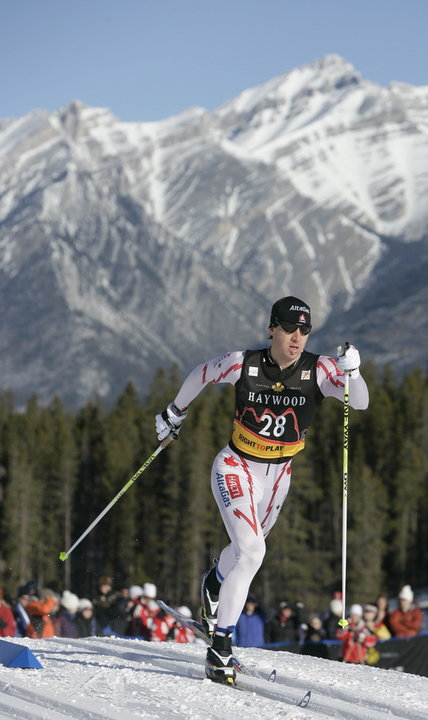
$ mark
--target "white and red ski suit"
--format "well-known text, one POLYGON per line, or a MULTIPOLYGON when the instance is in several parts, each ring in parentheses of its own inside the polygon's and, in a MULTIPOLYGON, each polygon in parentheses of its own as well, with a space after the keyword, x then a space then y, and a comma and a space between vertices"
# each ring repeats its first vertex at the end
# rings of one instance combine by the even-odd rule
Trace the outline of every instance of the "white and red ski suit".
MULTIPOLYGON (((343 401, 343 375, 332 358, 303 351, 300 357, 293 365, 282 370, 273 359, 268 349, 231 352, 197 366, 185 380, 173 403, 181 410, 187 408, 191 402, 208 384, 229 383, 235 386, 236 405, 231 441, 218 454, 213 463, 211 479, 212 490, 231 542, 222 550, 217 567, 217 576, 221 583, 220 598, 217 621, 220 628, 234 628, 244 605, 251 582, 262 563, 265 552, 265 538, 275 523, 290 486, 292 457, 304 448, 306 431, 318 406, 324 397, 331 396, 343 401)), ((368 389, 360 374, 357 378, 350 378, 349 405, 355 409, 365 409, 368 404, 368 389)))

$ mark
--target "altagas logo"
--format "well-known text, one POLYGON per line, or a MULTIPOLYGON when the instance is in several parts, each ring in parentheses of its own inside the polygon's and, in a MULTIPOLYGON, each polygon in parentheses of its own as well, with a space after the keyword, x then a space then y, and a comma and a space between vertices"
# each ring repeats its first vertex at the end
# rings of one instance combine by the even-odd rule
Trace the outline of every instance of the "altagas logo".
POLYGON ((308 308, 305 306, 292 305, 289 309, 291 311, 295 311, 304 312, 309 314, 309 308, 308 308))

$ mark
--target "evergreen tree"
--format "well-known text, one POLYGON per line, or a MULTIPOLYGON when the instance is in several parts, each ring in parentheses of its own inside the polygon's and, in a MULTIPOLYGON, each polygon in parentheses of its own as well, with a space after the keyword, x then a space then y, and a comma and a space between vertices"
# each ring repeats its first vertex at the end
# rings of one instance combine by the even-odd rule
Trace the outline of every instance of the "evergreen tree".
POLYGON ((5 437, 5 463, 7 477, 3 518, 3 529, 5 564, 8 570, 4 574, 6 580, 11 579, 15 588, 21 583, 37 576, 37 550, 42 528, 42 505, 43 489, 35 471, 36 426, 34 422, 37 409, 34 399, 29 402, 30 411, 29 415, 14 413, 10 416, 5 437))
MULTIPOLYGON (((181 383, 176 366, 167 371, 157 371, 143 403, 132 385, 127 386, 109 413, 97 402, 88 403, 76 414, 67 413, 58 397, 45 408, 32 396, 23 412, 15 409, 11 393, 0 396, 0 583, 15 588, 32 577, 41 584, 73 588, 79 595, 93 593, 100 574, 113 574, 116 586, 150 580, 158 585, 161 596, 198 607, 200 576, 229 540, 209 486, 213 457, 230 439, 234 408, 234 389, 228 385, 207 387, 192 404, 178 440, 170 444, 84 540, 64 565, 58 561, 58 551, 69 548, 158 446, 153 418, 174 398, 181 383)), ((350 411, 348 517, 348 601, 372 599, 385 585, 394 595, 401 584, 410 583, 416 588, 428 584, 428 495, 426 491, 428 475, 428 377, 418 368, 397 379, 389 367, 379 372, 372 363, 362 370, 370 388, 370 406, 365 412, 350 411)), ((329 398, 323 402, 308 434, 307 449, 293 459, 291 492, 267 541, 268 551, 253 588, 269 607, 283 599, 302 600, 311 611, 325 607, 333 591, 341 588, 343 404, 329 398)))

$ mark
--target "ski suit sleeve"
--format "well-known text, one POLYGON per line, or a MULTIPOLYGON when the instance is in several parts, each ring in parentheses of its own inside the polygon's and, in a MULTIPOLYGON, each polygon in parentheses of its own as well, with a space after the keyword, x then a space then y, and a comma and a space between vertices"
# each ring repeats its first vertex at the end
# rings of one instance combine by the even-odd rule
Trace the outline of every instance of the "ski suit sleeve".
POLYGON ((244 355, 244 351, 235 351, 210 360, 197 366, 188 376, 185 380, 173 403, 181 410, 185 410, 191 402, 208 384, 227 383, 234 385, 239 378, 241 373, 244 355))
MULTIPOLYGON (((317 362, 317 382, 321 392, 326 397, 335 397, 343 402, 344 377, 344 373, 338 370, 335 360, 330 357, 321 355, 317 362)), ((352 408, 358 410, 363 410, 367 408, 369 403, 369 395, 366 383, 360 374, 358 377, 349 379, 349 403, 352 408)))

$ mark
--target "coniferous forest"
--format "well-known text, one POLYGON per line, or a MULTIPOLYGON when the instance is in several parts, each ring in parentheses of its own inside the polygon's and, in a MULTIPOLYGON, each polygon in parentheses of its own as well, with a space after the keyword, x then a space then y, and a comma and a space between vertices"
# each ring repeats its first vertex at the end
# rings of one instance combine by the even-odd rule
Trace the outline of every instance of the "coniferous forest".
MULTIPOLYGON (((17 586, 33 578, 40 587, 70 588, 81 596, 91 596, 102 573, 112 575, 116 589, 145 581, 156 582, 160 598, 198 607, 200 577, 227 539, 209 487, 211 462, 230 437, 235 392, 231 386, 209 387, 193 402, 178 439, 163 451, 63 564, 58 553, 69 548, 158 446, 153 419, 175 395, 182 381, 174 367, 170 372, 158 371, 144 401, 132 384, 127 386, 112 409, 104 409, 101 402, 93 401, 70 413, 58 398, 42 408, 34 395, 23 410, 16 408, 12 394, 5 392, 0 399, 0 584, 13 596, 17 586)), ((418 368, 399 378, 388 368, 380 370, 369 364, 362 370, 370 391, 370 407, 365 412, 350 411, 349 442, 348 541, 347 596, 350 602, 372 601, 381 590, 395 594, 404 582, 416 587, 428 586, 428 377, 418 368)), ((252 586, 264 606, 272 607, 283 599, 303 601, 310 610, 325 608, 333 591, 341 588, 343 405, 333 399, 325 399, 309 432, 305 451, 294 458, 291 490, 277 523, 268 538, 266 559, 252 586)))

